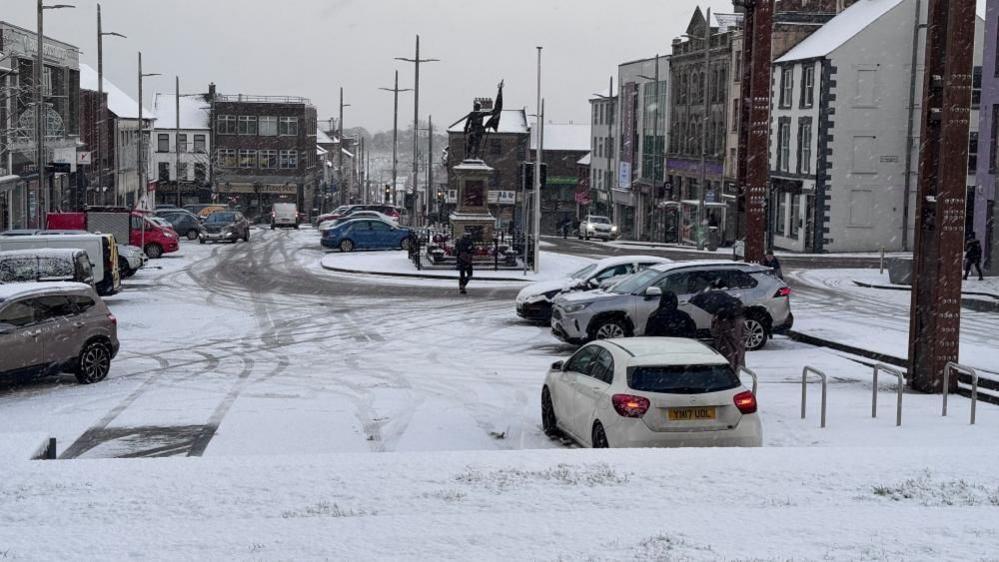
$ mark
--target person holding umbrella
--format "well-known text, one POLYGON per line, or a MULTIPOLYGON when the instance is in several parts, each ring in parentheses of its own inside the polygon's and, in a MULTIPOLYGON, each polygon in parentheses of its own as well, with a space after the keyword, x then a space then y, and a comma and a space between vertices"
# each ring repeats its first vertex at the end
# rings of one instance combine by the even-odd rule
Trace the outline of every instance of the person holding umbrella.
POLYGON ((743 334, 744 318, 744 309, 742 301, 724 291, 724 283, 720 280, 715 280, 710 288, 690 299, 690 303, 713 315, 711 331, 713 341, 712 346, 727 359, 734 370, 745 364, 745 343, 743 334))

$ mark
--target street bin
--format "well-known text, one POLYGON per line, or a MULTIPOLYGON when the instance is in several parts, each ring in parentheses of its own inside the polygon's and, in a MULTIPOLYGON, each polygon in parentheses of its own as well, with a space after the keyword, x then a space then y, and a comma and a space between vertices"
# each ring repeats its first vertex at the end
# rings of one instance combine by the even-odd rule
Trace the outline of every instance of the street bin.
POLYGON ((911 258, 891 258, 887 260, 887 266, 889 274, 889 279, 892 284, 901 285, 912 285, 913 261, 911 258))
POLYGON ((713 252, 717 250, 720 244, 720 228, 716 226, 708 226, 707 249, 713 252))

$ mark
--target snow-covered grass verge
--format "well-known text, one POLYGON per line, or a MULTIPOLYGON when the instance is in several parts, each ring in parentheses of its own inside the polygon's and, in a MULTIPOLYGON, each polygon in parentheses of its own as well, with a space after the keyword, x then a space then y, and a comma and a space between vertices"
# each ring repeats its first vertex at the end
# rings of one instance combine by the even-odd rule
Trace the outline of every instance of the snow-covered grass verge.
POLYGON ((10 560, 96 559, 417 560, 977 560, 992 557, 998 548, 995 465, 999 464, 999 448, 806 448, 471 452, 282 457, 15 462, 4 466, 0 492, 0 554, 10 560))

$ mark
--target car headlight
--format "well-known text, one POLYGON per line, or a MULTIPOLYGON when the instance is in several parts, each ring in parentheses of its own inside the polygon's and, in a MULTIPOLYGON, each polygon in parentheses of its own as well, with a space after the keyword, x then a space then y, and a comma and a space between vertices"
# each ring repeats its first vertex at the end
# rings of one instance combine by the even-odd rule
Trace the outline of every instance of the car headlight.
POLYGON ((588 307, 590 303, 577 303, 573 304, 564 305, 561 307, 563 312, 570 314, 580 311, 588 307))
POLYGON ((618 229, 617 226, 612 226, 611 228, 611 232, 617 232, 618 229))

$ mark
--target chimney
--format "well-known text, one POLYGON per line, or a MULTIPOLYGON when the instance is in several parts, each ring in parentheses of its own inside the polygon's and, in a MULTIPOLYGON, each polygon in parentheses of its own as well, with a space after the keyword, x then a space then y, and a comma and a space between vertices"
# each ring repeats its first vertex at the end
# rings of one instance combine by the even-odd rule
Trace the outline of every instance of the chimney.
POLYGON ((209 84, 208 93, 208 100, 211 101, 215 99, 216 95, 216 86, 213 82, 209 84))

